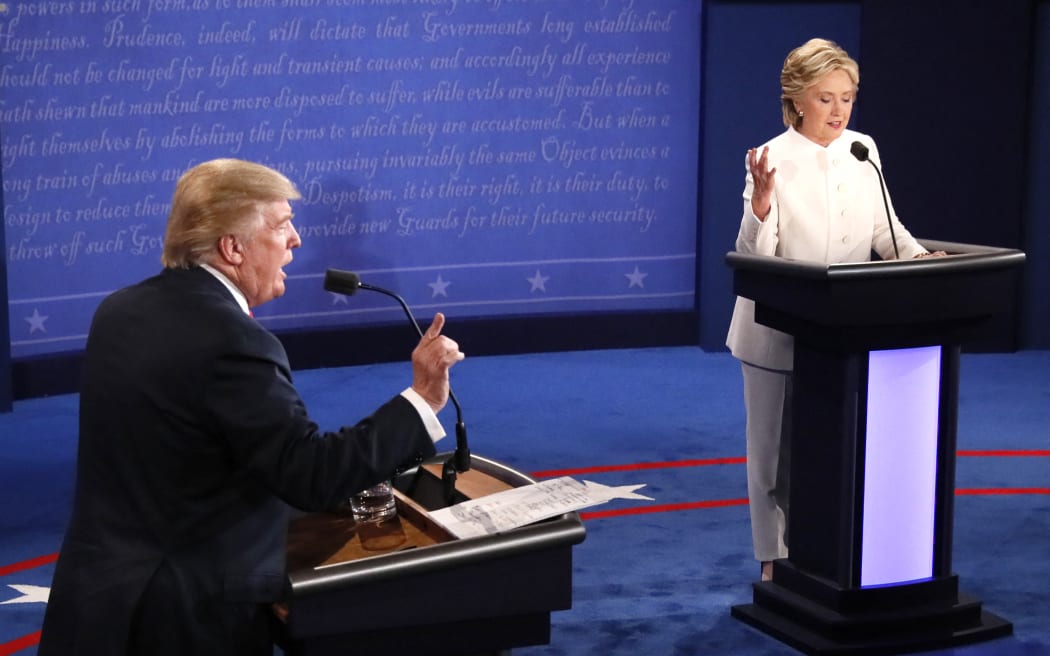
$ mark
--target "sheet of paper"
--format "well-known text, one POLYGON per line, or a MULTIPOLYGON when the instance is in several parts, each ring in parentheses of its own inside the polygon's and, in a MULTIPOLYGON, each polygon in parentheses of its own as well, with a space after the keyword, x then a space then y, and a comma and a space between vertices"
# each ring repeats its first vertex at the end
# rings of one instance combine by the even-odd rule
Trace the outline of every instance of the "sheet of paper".
POLYGON ((649 500, 653 499, 633 492, 645 484, 611 487, 588 481, 581 482, 566 476, 515 488, 434 511, 429 514, 433 519, 458 538, 476 537, 501 532, 565 513, 600 504, 615 498, 649 500))

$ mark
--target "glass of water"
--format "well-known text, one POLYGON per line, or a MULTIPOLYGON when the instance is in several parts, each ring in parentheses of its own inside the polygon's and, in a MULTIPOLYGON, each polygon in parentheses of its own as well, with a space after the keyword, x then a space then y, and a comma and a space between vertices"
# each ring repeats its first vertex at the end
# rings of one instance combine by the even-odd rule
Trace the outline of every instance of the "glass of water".
POLYGON ((378 522, 396 516, 396 504, 392 486, 389 481, 383 481, 352 496, 350 500, 351 510, 355 520, 359 522, 378 522))

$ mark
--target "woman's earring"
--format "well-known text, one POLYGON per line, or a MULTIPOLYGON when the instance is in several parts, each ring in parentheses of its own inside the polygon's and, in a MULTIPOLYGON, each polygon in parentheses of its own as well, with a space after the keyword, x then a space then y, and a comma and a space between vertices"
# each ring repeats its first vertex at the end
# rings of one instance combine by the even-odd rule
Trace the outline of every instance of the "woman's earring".
POLYGON ((804 111, 802 110, 798 110, 798 114, 800 118, 803 118, 804 116, 804 111))

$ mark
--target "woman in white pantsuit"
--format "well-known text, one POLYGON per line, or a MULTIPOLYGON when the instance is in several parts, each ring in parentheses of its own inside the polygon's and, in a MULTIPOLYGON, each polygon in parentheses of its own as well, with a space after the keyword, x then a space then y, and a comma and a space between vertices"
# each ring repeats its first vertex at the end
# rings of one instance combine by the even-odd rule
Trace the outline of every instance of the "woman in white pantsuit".
MULTIPOLYGON (((900 259, 929 255, 900 223, 890 204, 890 217, 895 227, 891 236, 877 173, 869 163, 857 160, 849 150, 857 140, 868 149, 870 159, 881 167, 877 147, 869 136, 847 129, 859 82, 858 64, 833 42, 814 38, 788 54, 781 73, 783 119, 787 130, 760 147, 747 152, 743 215, 735 247, 738 252, 830 263, 869 261, 873 249, 883 259, 895 258, 894 235, 900 259)), ((788 556, 787 536, 791 375, 794 347, 791 336, 754 322, 754 302, 737 297, 726 344, 742 365, 746 414, 747 474, 754 551, 764 581, 772 577, 772 560, 788 556)))

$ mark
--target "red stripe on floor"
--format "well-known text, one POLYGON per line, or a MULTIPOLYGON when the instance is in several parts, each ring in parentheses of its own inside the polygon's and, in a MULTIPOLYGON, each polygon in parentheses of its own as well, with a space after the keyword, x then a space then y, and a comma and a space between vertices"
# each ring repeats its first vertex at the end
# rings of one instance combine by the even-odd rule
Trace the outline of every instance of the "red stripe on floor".
POLYGON ((961 456, 998 457, 1029 457, 1050 456, 1050 450, 960 450, 956 453, 961 456))
POLYGON ((35 568, 55 562, 58 557, 58 553, 48 555, 39 557, 13 564, 0 567, 0 576, 5 576, 17 572, 35 568))
POLYGON ((747 505, 749 501, 745 498, 740 499, 729 499, 658 505, 642 506, 612 510, 602 511, 581 512, 580 517, 585 520, 607 518, 620 516, 648 514, 665 512, 747 505))
POLYGON ((41 632, 37 631, 7 643, 0 644, 0 656, 7 656, 21 650, 37 645, 40 640, 41 632))
MULTIPOLYGON (((622 471, 635 471, 674 468, 734 464, 746 464, 746 456, 731 457, 645 463, 638 463, 548 470, 533 472, 532 476, 536 478, 548 478, 622 471)), ((961 457, 1045 457, 1050 456, 1050 450, 958 450, 957 455, 961 457)))
POLYGON ((1046 495, 1050 494, 1050 488, 987 488, 985 489, 956 489, 956 496, 983 495, 1046 495))
POLYGON ((536 478, 548 478, 619 471, 636 471, 658 469, 733 464, 746 464, 746 456, 721 458, 684 460, 677 461, 612 465, 540 471, 531 474, 536 478))

